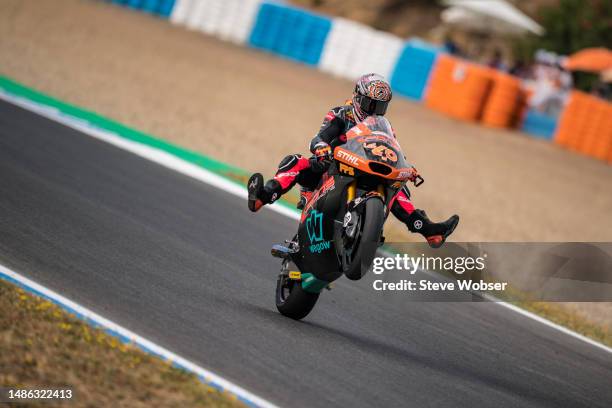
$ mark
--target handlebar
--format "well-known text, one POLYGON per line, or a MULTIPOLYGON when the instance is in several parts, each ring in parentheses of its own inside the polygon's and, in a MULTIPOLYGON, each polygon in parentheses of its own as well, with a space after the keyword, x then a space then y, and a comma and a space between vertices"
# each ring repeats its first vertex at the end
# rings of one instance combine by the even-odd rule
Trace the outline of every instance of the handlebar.
POLYGON ((418 175, 414 178, 413 183, 415 187, 419 187, 420 185, 424 183, 424 180, 422 176, 418 175))

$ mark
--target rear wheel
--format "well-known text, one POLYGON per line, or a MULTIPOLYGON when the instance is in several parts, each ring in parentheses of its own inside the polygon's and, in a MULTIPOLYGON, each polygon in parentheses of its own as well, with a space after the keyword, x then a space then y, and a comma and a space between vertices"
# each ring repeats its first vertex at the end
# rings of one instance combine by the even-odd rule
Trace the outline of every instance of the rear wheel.
POLYGON ((364 212, 360 216, 361 229, 358 233, 358 237, 353 244, 354 246, 351 255, 351 261, 345 275, 352 280, 359 280, 368 270, 372 264, 377 250, 384 223, 384 205, 381 199, 375 198, 370 198, 365 203, 364 212))
POLYGON ((301 285, 301 281, 297 280, 292 280, 282 272, 277 281, 276 296, 276 305, 279 312, 283 315, 292 319, 299 320, 307 316, 314 307, 319 297, 319 293, 311 293, 304 290, 301 285))

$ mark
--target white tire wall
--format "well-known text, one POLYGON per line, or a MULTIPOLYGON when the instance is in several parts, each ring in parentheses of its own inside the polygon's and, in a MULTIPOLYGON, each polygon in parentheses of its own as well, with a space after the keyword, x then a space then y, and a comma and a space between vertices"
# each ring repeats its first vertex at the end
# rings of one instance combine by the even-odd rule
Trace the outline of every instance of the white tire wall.
POLYGON ((404 44, 400 38, 342 18, 335 18, 329 36, 325 45, 319 66, 322 70, 344 78, 354 79, 365 73, 376 72, 389 80, 404 44))
POLYGON ((246 43, 253 27, 262 0, 177 0, 170 19, 174 24, 185 25, 188 29, 197 30, 224 40, 240 44, 246 43))
MULTIPOLYGON (((218 0, 202 0, 205 4, 205 13, 200 17, 199 26, 200 31, 210 35, 219 36, 219 28, 222 19, 229 17, 224 15, 224 7, 222 3, 218 0)), ((231 0, 227 0, 227 2, 231 2, 231 0)))
POLYGON ((243 44, 247 42, 256 20, 262 0, 232 0, 227 2, 227 14, 229 18, 224 19, 222 24, 221 37, 238 44, 243 44))
POLYGON ((174 24, 182 25, 186 25, 187 21, 192 10, 193 5, 197 0, 177 0, 175 4, 171 15, 170 16, 170 21, 174 24))
POLYGON ((206 6, 207 0, 193 0, 192 3, 189 16, 188 16, 186 24, 187 28, 193 30, 199 30, 201 25, 201 21, 202 21, 206 12, 206 6))

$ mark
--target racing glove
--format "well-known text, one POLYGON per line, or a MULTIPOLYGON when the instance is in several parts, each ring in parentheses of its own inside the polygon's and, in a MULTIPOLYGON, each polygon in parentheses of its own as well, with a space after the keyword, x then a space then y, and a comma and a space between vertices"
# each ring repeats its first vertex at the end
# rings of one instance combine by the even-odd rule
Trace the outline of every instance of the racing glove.
POLYGON ((322 173, 326 171, 331 163, 331 155, 332 151, 330 145, 324 142, 318 142, 314 147, 314 156, 310 160, 310 166, 313 172, 318 173, 322 173))

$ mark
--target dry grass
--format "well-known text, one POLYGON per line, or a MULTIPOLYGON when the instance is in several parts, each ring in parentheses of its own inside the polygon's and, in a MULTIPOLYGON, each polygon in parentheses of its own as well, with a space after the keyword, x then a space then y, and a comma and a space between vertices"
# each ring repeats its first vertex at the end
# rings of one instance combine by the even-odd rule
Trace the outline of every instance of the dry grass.
MULTIPOLYGON (((170 363, 148 355, 133 346, 124 343, 66 313, 50 302, 29 294, 19 288, 0 280, 0 372, 0 386, 23 387, 56 387, 69 386, 74 390, 75 399, 66 406, 77 407, 234 407, 244 406, 235 397, 217 390, 200 382, 196 376, 173 367, 170 363)), ((40 407, 49 407, 50 403, 42 403, 40 407)), ((34 403, 27 406, 39 406, 34 403)))
MULTIPOLYGON (((612 333, 608 324, 602 322, 597 316, 593 316, 593 310, 602 305, 588 303, 582 305, 573 303, 531 302, 520 301, 514 303, 518 306, 534 313, 554 322, 602 343, 612 347, 612 333)), ((609 307, 601 311, 601 316, 609 315, 609 307)))
MULTIPOLYGON (((612 326, 610 316, 610 304, 605 302, 543 302, 530 300, 530 294, 524 292, 517 289, 510 284, 506 290, 502 292, 495 292, 494 296, 545 318, 555 323, 609 346, 612 346, 612 326)), ((500 280, 488 279, 488 281, 494 282, 500 280)), ((447 275, 445 276, 453 278, 452 276, 447 275)))

